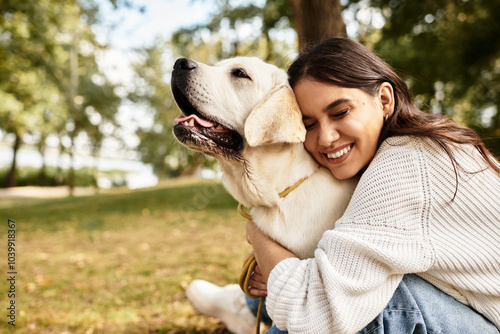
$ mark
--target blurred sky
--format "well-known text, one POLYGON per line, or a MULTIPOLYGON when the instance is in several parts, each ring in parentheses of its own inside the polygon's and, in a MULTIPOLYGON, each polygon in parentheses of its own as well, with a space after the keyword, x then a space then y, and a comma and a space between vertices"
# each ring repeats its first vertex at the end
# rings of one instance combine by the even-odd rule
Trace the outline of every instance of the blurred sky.
POLYGON ((96 29, 96 33, 102 42, 109 42, 113 49, 124 50, 151 44, 157 35, 161 35, 167 38, 173 32, 180 27, 188 27, 200 23, 205 23, 209 18, 211 13, 215 12, 214 0, 133 0, 133 8, 120 7, 114 10, 109 0, 100 0, 100 9, 104 28, 100 31, 96 29), (141 12, 139 8, 145 9, 141 12), (109 30, 110 26, 114 29, 109 30))
POLYGON ((129 64, 135 60, 136 55, 133 50, 139 48, 152 45, 155 39, 160 36, 166 39, 170 37, 172 33, 181 27, 189 27, 201 23, 206 23, 215 9, 213 0, 133 0, 133 7, 129 8, 122 6, 117 9, 113 8, 109 0, 99 0, 101 24, 93 28, 99 42, 109 46, 106 51, 98 55, 97 60, 109 78, 116 83, 127 84, 131 79, 132 72, 130 70, 129 64))

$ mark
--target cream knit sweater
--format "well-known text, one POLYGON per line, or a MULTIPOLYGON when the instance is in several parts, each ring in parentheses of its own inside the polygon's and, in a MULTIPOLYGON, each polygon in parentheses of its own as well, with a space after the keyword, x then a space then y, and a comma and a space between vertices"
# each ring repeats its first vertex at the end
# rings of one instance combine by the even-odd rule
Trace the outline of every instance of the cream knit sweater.
POLYGON ((443 149, 431 140, 412 137, 392 137, 383 143, 369 166, 362 176, 346 211, 333 230, 325 232, 312 259, 300 260, 295 258, 282 261, 271 272, 268 282, 267 309, 278 327, 293 333, 353 333, 363 328, 383 310, 405 273, 416 273, 459 301, 472 307, 500 328, 500 176, 490 168, 482 171, 486 166, 476 151, 469 147, 455 150, 459 168, 458 188, 455 198, 456 178, 450 159, 443 149))

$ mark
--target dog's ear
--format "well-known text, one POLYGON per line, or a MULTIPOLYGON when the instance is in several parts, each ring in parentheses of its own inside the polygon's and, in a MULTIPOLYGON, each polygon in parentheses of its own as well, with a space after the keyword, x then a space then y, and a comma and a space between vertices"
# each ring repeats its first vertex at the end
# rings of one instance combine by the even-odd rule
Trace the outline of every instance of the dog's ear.
POLYGON ((302 116, 293 92, 289 85, 281 85, 273 90, 268 97, 254 108, 245 122, 244 129, 246 139, 249 145, 253 147, 266 144, 281 143, 302 143, 305 139, 306 131, 302 121, 302 116))

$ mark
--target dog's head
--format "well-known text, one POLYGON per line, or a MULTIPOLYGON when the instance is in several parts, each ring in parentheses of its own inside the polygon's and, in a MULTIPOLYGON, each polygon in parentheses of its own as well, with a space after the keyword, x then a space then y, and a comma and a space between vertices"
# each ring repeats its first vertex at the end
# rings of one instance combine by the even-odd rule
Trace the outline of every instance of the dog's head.
POLYGON ((257 58, 239 57, 219 62, 212 67, 183 57, 175 62, 171 84, 174 98, 184 115, 176 118, 174 133, 178 140, 188 147, 206 154, 233 159, 239 157, 245 148, 276 143, 292 143, 303 142, 305 138, 305 130, 299 108, 289 84, 286 72, 257 58))

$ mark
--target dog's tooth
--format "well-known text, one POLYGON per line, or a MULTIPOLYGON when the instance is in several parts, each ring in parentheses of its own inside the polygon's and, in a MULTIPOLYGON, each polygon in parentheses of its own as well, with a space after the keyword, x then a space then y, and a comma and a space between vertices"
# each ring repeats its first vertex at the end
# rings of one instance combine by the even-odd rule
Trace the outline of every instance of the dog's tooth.
POLYGON ((189 124, 189 126, 194 126, 194 119, 190 119, 189 124))

